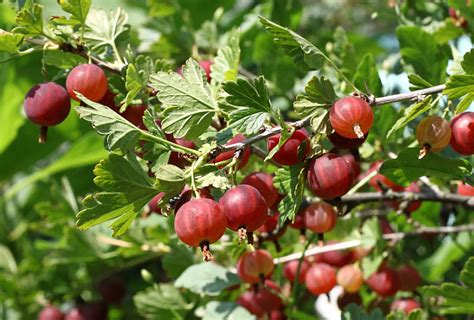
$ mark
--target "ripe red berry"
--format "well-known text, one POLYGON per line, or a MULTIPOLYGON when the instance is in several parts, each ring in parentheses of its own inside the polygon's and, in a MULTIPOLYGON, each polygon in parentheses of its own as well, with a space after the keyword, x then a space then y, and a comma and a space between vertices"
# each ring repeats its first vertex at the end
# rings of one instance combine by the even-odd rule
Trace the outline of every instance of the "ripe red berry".
POLYGON ((306 229, 306 227, 303 213, 305 212, 303 211, 300 212, 302 213, 298 213, 295 217, 295 218, 294 222, 290 224, 291 229, 292 228, 301 230, 302 229, 306 229))
MULTIPOLYGON (((410 201, 406 209, 406 212, 410 213, 415 211, 419 209, 423 202, 419 201, 410 201)), ((420 189, 416 182, 413 182, 407 187, 400 191, 419 193, 420 189)), ((390 206, 396 210, 398 210, 400 203, 397 201, 390 201, 390 206)))
POLYGON ((347 154, 343 154, 342 156, 350 165, 352 169, 353 173, 354 181, 352 182, 355 182, 356 178, 360 175, 361 171, 360 165, 358 160, 356 158, 352 153, 345 153, 347 154))
POLYGON ((204 69, 206 76, 208 82, 210 82, 212 78, 211 77, 211 66, 213 63, 212 61, 208 60, 203 60, 199 62, 199 66, 200 65, 202 69, 204 69))
MULTIPOLYGON (((340 268, 354 261, 354 257, 353 252, 352 250, 334 250, 326 252, 320 254, 319 257, 320 261, 325 263, 334 267, 340 268)), ((336 241, 328 241, 327 245, 328 244, 335 244, 338 242, 336 241)))
POLYGON ((344 266, 338 271, 337 276, 337 283, 342 286, 345 290, 350 293, 354 293, 359 290, 363 283, 363 274, 361 270, 355 265, 351 264, 344 266))
POLYGON ((360 295, 358 292, 352 293, 347 292, 343 292, 338 298, 337 303, 340 310, 342 310, 347 306, 352 303, 359 305, 363 304, 362 303, 362 300, 360 295))
MULTIPOLYGON (((179 197, 179 199, 174 205, 174 211, 177 212, 180 208, 181 206, 190 201, 193 197, 193 192, 189 187, 185 186, 185 187, 182 191, 179 197)), ((200 198, 204 198, 213 199, 212 195, 211 194, 207 188, 203 188, 198 190, 200 198)))
POLYGON ((262 172, 254 172, 245 177, 241 184, 249 185, 255 187, 262 195, 264 197, 268 207, 272 207, 279 197, 278 190, 274 187, 273 182, 273 177, 271 174, 262 172))
MULTIPOLYGON (((169 163, 177 166, 183 168, 187 165, 191 164, 190 163, 185 157, 183 153, 175 152, 171 152, 169 160, 169 163)), ((192 149, 196 149, 196 146, 192 141, 184 139, 178 138, 173 140, 175 141, 174 142, 179 145, 192 149)))
POLYGON ((109 278, 101 281, 99 285, 99 291, 104 301, 109 304, 118 304, 122 301, 126 294, 126 290, 124 282, 119 278, 109 278))
POLYGON ((249 312, 258 317, 262 317, 265 313, 265 312, 255 298, 255 292, 251 291, 246 291, 240 295, 237 301, 237 303, 248 310, 249 312))
POLYGON ((364 135, 363 139, 355 138, 353 139, 342 136, 336 132, 332 132, 328 137, 328 138, 333 145, 338 148, 343 149, 352 149, 357 148, 363 144, 366 140, 368 136, 368 133, 364 135))
MULTIPOLYGON (((293 132, 292 136, 285 142, 275 154, 272 159, 276 162, 281 165, 285 165, 289 166, 298 164, 304 160, 308 154, 310 150, 310 141, 306 129, 302 128, 293 132)), ((270 151, 278 145, 281 135, 277 134, 268 138, 267 143, 267 147, 269 151, 270 151)))
POLYGON ((372 187, 378 191, 383 191, 382 187, 380 185, 384 186, 383 187, 391 189, 395 191, 399 192, 403 191, 403 187, 393 182, 385 176, 379 173, 378 172, 383 163, 382 161, 378 161, 373 163, 369 169, 366 174, 370 174, 371 172, 376 171, 377 173, 374 177, 370 179, 369 183, 372 187))
POLYGON ((209 250, 209 245, 219 240, 224 233, 227 225, 226 218, 218 203, 210 199, 201 198, 192 200, 184 204, 177 212, 175 218, 174 225, 176 233, 179 239, 185 243, 193 247, 201 247, 205 260, 208 261, 212 259, 212 255, 209 250))
POLYGON ((379 217, 379 222, 382 233, 383 234, 389 234, 394 233, 394 230, 390 224, 386 217, 379 217))
POLYGON ((420 158, 424 157, 429 151, 436 152, 443 150, 449 143, 451 138, 451 130, 449 122, 442 118, 438 116, 426 116, 418 125, 416 131, 416 138, 419 144, 422 146, 420 150, 419 157, 420 158))
POLYGON ((474 154, 474 112, 465 112, 458 115, 452 119, 451 124, 451 128, 452 132, 450 144, 453 149, 457 152, 463 155, 470 155, 474 154))
POLYGON ((147 108, 147 106, 142 104, 143 105, 132 105, 128 106, 126 110, 122 113, 120 113, 123 117, 133 124, 141 129, 145 129, 145 125, 143 123, 143 117, 145 112, 147 108))
POLYGON ((270 291, 271 287, 266 283, 266 285, 270 288, 263 287, 259 287, 256 293, 255 294, 255 299, 256 301, 266 313, 269 313, 275 310, 279 310, 282 305, 282 301, 280 297, 271 290, 270 291))
POLYGON ((354 179, 353 172, 350 164, 341 156, 331 153, 327 153, 311 161, 307 175, 307 183, 312 192, 317 196, 323 199, 331 199, 342 196, 352 187, 354 179))
POLYGON ((62 312, 56 307, 52 305, 48 305, 43 308, 40 312, 38 316, 38 320, 63 320, 64 316, 62 312))
POLYGON ((93 319, 96 320, 107 320, 108 310, 107 304, 96 302, 94 303, 88 303, 79 305, 69 311, 66 315, 65 320, 89 320, 93 319))
POLYGON ((65 89, 61 86, 53 82, 48 82, 46 83, 39 84, 30 89, 25 97, 24 104, 24 110, 27 117, 32 122, 41 126, 41 131, 39 140, 40 144, 46 142, 47 127, 56 125, 64 121, 69 113, 70 109, 70 99, 65 89))
POLYGON ((245 252, 239 259, 237 263, 237 272, 242 281, 250 283, 257 283, 264 280, 265 277, 271 274, 274 266, 272 257, 268 251, 260 249, 253 251, 249 252, 245 252))
MULTIPOLYGON (((292 284, 295 280, 299 264, 299 260, 294 260, 285 264, 285 265, 283 269, 283 274, 285 278, 287 278, 292 284)), ((298 278, 298 282, 300 283, 304 283, 306 275, 307 272, 310 267, 310 264, 305 260, 304 259, 301 263, 300 270, 298 278)))
POLYGON ((308 289, 312 294, 317 295, 330 292, 336 284, 336 269, 329 265, 324 263, 317 263, 310 267, 306 274, 305 281, 306 285, 308 289))
POLYGON ((400 282, 397 271, 383 265, 378 271, 374 273, 367 279, 367 283, 372 290, 382 297, 387 297, 392 296, 399 290, 400 282))
POLYGON ((269 320, 286 320, 287 318, 285 314, 282 310, 272 310, 269 314, 269 320))
POLYGON ((401 291, 415 291, 422 281, 421 277, 419 273, 413 266, 407 265, 403 265, 398 269, 398 273, 400 288, 401 291))
POLYGON ((158 205, 158 204, 161 199, 165 194, 164 192, 161 192, 159 193, 149 201, 148 206, 149 211, 152 212, 159 214, 161 214, 161 209, 158 205))
MULTIPOLYGON (((268 209, 264 198, 256 188, 248 185, 239 185, 228 190, 220 199, 219 203, 227 219, 227 225, 231 230, 239 232, 240 239, 245 239, 247 232, 252 232, 258 229, 265 221, 268 217, 267 213, 268 209)), ((252 241, 253 237, 249 235, 248 240, 252 241)))
POLYGON ((316 233, 324 233, 328 232, 334 228, 336 224, 337 219, 337 215, 335 211, 331 205, 325 202, 321 201, 321 202, 312 203, 308 207, 304 209, 304 219, 306 228, 307 228, 316 233))
MULTIPOLYGON (((247 164, 251 154, 251 151, 249 147, 246 147, 243 152, 240 162, 237 168, 240 169, 244 167, 247 164)), ((230 159, 234 156, 234 151, 232 150, 230 151, 224 152, 217 155, 214 161, 214 163, 216 163, 224 161, 230 159)), ((239 143, 245 141, 243 140, 247 140, 243 134, 237 134, 237 135, 228 141, 227 144, 239 143)))
POLYGON ((358 138, 359 139, 363 139, 365 134, 367 134, 373 123, 373 112, 369 104, 363 99, 356 97, 343 97, 335 102, 331 108, 329 119, 332 127, 341 136, 352 139, 358 138))
POLYGON ((279 219, 279 214, 277 213, 268 217, 262 226, 257 229, 258 232, 263 233, 270 233, 274 231, 277 228, 279 219))
POLYGON ((415 300, 413 298, 409 298, 407 299, 400 299, 396 300, 392 303, 390 307, 391 311, 398 311, 396 310, 402 311, 406 314, 408 314, 412 311, 416 309, 421 308, 420 304, 415 300))
POLYGON ((108 88, 108 82, 104 71, 96 65, 92 64, 82 64, 73 68, 70 72, 66 80, 66 89, 73 100, 80 101, 75 94, 74 90, 80 93, 90 100, 96 102, 100 101, 104 96, 108 88))
POLYGON ((470 196, 474 196, 474 187, 466 183, 460 182, 459 183, 457 188, 457 192, 459 195, 470 196))

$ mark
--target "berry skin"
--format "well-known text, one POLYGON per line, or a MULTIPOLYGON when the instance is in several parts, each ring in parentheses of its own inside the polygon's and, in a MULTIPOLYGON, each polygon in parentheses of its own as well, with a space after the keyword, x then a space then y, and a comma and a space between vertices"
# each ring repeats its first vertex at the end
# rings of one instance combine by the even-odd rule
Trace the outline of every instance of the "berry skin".
POLYGON ((335 102, 331 108, 329 118, 332 127, 338 134, 346 138, 353 139, 357 138, 360 139, 364 139, 364 137, 372 126, 373 122, 373 112, 369 104, 363 99, 356 97, 343 97, 335 102))
MULTIPOLYGON (((322 253, 319 256, 320 261, 325 263, 334 267, 340 268, 348 264, 353 262, 354 258, 353 251, 351 250, 332 250, 334 251, 330 251, 322 253)), ((338 242, 336 241, 328 241, 327 244, 335 244, 338 242)))
MULTIPOLYGON (((227 225, 231 230, 239 232, 240 239, 246 238, 246 233, 256 231, 265 221, 268 217, 267 213, 268 209, 264 198, 256 188, 248 185, 239 185, 228 190, 220 199, 219 203, 227 219, 227 225)), ((253 237, 249 236, 249 241, 252 241, 253 237)))
POLYGON ((106 320, 108 313, 108 308, 106 304, 97 302, 93 303, 82 304, 77 306, 69 311, 66 316, 64 320, 106 320))
POLYGON ((101 281, 99 285, 99 291, 105 302, 109 304, 120 304, 126 294, 126 290, 125 286, 123 282, 120 278, 110 278, 101 281))
MULTIPOLYGON (((174 205, 174 211, 177 212, 180 208, 183 205, 193 199, 193 192, 189 187, 185 186, 185 187, 181 193, 179 199, 174 205)), ((211 194, 207 188, 203 188, 198 190, 200 198, 214 199, 213 198, 211 194)))
POLYGON ((161 209, 158 205, 158 204, 161 199, 165 194, 164 192, 161 192, 159 193, 149 201, 148 206, 149 211, 152 212, 159 214, 162 214, 161 209))
POLYGON ((379 296, 384 298, 392 296, 399 290, 400 285, 400 281, 398 275, 396 271, 388 267, 381 267, 378 271, 374 273, 367 279, 367 283, 371 289, 379 295, 379 296))
POLYGON ((416 309, 421 308, 420 304, 415 300, 411 298, 407 298, 409 299, 400 299, 396 300, 392 303, 390 308, 392 312, 397 310, 402 311, 406 314, 408 314, 412 311, 416 309))
POLYGON ((420 159, 426 155, 429 151, 436 152, 441 151, 449 144, 451 137, 451 130, 449 122, 442 118, 438 116, 428 116, 423 119, 418 125, 416 131, 416 138, 418 142, 422 147, 420 150, 419 157, 420 159))
POLYGON ((274 266, 272 257, 268 251, 260 249, 249 252, 245 252, 239 259, 237 263, 237 272, 242 281, 250 283, 257 283, 264 280, 264 278, 271 274, 274 266))
POLYGON ((354 181, 355 183, 356 178, 360 175, 361 171, 360 165, 359 162, 353 154, 349 153, 345 154, 343 154, 342 157, 349 163, 351 167, 353 172, 354 181))
POLYGON ((452 132, 450 144, 453 149, 460 154, 468 156, 474 154, 474 112, 465 112, 458 115, 451 120, 451 128, 452 132))
POLYGON ((342 196, 352 187, 354 180, 353 171, 351 165, 341 156, 331 153, 327 153, 311 161, 307 175, 307 182, 310 189, 315 195, 323 199, 331 199, 342 196))
POLYGON ((38 320, 63 320, 64 316, 62 312, 57 307, 50 305, 44 307, 41 311, 38 316, 38 320))
MULTIPOLYGON (((295 280, 298 268, 299 260, 294 260, 285 264, 284 268, 283 269, 283 274, 285 278, 287 278, 292 284, 295 280)), ((300 272, 299 271, 298 281, 300 284, 304 283, 306 275, 307 272, 310 267, 310 264, 305 260, 304 259, 301 263, 300 272)))
POLYGON ((210 82, 212 78, 211 77, 211 66, 213 63, 212 61, 208 60, 203 60, 199 62, 199 65, 204 69, 206 76, 208 82, 210 82))
POLYGON ((289 225, 291 228, 296 229, 300 229, 298 230, 305 229, 306 229, 305 221, 304 218, 303 213, 298 213, 295 218, 294 222, 289 225))
MULTIPOLYGON (((270 291, 270 290, 264 287, 260 287, 256 293, 255 295, 255 299, 256 301, 261 307, 265 312, 269 313, 280 308, 282 304, 282 301, 280 297, 272 292, 275 290, 270 291)), ((271 288, 271 287, 266 281, 265 285, 271 288)))
MULTIPOLYGON (((279 164, 289 166, 295 165, 301 162, 305 159, 308 154, 310 150, 310 142, 307 131, 303 128, 293 132, 292 136, 287 140, 275 154, 272 159, 279 164)), ((267 143, 267 147, 269 151, 270 151, 277 146, 281 135, 277 134, 268 138, 267 143)))
POLYGON ((337 215, 335 211, 331 205, 327 203, 322 201, 322 202, 313 203, 308 206, 304 211, 304 219, 306 228, 307 228, 316 233, 324 233, 328 232, 334 228, 336 224, 337 219, 337 215))
POLYGON ((474 196, 474 187, 466 183, 460 182, 459 183, 457 188, 457 192, 459 195, 470 196, 474 196))
POLYGON ((177 236, 183 242, 192 247, 201 247, 205 260, 208 261, 212 259, 212 255, 209 250, 209 245, 219 240, 224 233, 227 225, 226 218, 218 203, 210 199, 201 198, 192 200, 184 204, 177 212, 175 218, 174 225, 177 236))
POLYGON ((342 286, 345 290, 350 293, 354 293, 359 290, 363 283, 363 274, 361 270, 357 266, 353 265, 346 265, 339 270, 337 274, 337 283, 342 286))
POLYGON ((273 182, 273 176, 268 173, 258 172, 254 172, 245 177, 241 184, 249 185, 255 187, 262 195, 264 197, 268 207, 272 207, 279 197, 278 190, 274 187, 273 182))
POLYGON ((73 91, 76 91, 80 93, 90 100, 96 102, 100 101, 105 95, 108 88, 108 82, 104 71, 99 67, 93 64, 82 64, 73 68, 66 79, 66 89, 73 100, 80 101, 73 91))
POLYGON ((258 317, 262 317, 265 313, 265 312, 255 298, 255 293, 252 291, 247 291, 243 293, 242 293, 239 298, 238 297, 237 303, 248 310, 249 312, 258 317))
MULTIPOLYGON (((249 147, 245 148, 239 164, 237 168, 240 169, 244 167, 247 164, 251 154, 251 151, 249 147)), ((232 150, 230 151, 229 151, 218 154, 213 162, 216 163, 224 161, 230 159, 234 156, 234 151, 232 150)), ((228 144, 239 143, 245 141, 243 140, 247 140, 243 134, 238 134, 235 136, 226 143, 228 144)))
POLYGON ((400 286, 400 290, 403 291, 415 291, 422 281, 421 277, 418 271, 413 267, 409 265, 403 265, 397 270, 398 274, 400 286))
POLYGON ((29 90, 24 100, 24 110, 27 117, 32 122, 41 126, 41 131, 39 140, 40 144, 46 142, 47 127, 56 125, 64 121, 70 112, 70 99, 65 89, 61 86, 53 82, 48 82, 46 83, 38 84, 29 90))
POLYGON ((142 104, 143 105, 132 105, 128 106, 124 112, 120 113, 123 117, 136 126, 144 130, 145 126, 143 123, 143 117, 145 112, 147 108, 147 106, 142 104))
POLYGON ((329 265, 324 263, 317 263, 310 267, 306 274, 305 283, 308 289, 313 295, 317 295, 330 292, 336 284, 336 269, 329 265))
POLYGON ((279 219, 279 215, 277 212, 276 214, 269 216, 261 227, 260 227, 256 230, 261 233, 270 233, 274 231, 277 228, 279 219))
POLYGON ((358 292, 354 293, 343 292, 338 298, 337 303, 340 310, 342 310, 348 305, 352 303, 359 305, 360 305, 362 304, 362 300, 360 295, 358 292))
POLYGON ((354 138, 356 139, 347 138, 340 135, 336 132, 332 132, 328 137, 328 138, 333 145, 338 148, 343 149, 352 149, 360 147, 366 140, 368 136, 368 133, 364 135, 363 139, 354 138))
MULTIPOLYGON (((181 168, 184 168, 187 164, 188 166, 190 162, 185 158, 183 153, 175 152, 171 152, 170 156, 169 163, 177 166, 181 168)), ((196 146, 192 141, 180 138, 176 138, 178 139, 174 139, 174 142, 179 145, 192 149, 196 149, 196 146)))

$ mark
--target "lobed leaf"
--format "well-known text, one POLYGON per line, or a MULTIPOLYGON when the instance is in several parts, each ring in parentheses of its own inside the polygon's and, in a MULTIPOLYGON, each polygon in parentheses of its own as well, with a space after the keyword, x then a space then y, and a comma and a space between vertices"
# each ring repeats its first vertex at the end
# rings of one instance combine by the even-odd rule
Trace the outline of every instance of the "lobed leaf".
POLYGON ((368 89, 370 93, 376 96, 382 95, 382 91, 383 87, 379 76, 378 71, 375 60, 372 54, 368 53, 364 57, 358 66, 356 72, 353 77, 353 81, 354 85, 358 88, 368 89))
POLYGON ((279 191, 280 194, 286 195, 279 203, 278 211, 280 212, 279 223, 281 225, 287 220, 293 221, 300 207, 304 193, 305 183, 305 169, 303 163, 298 165, 292 166, 285 168, 281 168, 276 171, 273 182, 275 186, 279 191))
POLYGON ((23 42, 24 36, 25 35, 8 32, 2 29, 0 29, 0 52, 5 52, 13 54, 18 53, 19 49, 23 42))
POLYGON ((79 21, 83 24, 85 23, 91 4, 92 0, 58 0, 58 2, 62 9, 67 12, 71 14, 79 21))

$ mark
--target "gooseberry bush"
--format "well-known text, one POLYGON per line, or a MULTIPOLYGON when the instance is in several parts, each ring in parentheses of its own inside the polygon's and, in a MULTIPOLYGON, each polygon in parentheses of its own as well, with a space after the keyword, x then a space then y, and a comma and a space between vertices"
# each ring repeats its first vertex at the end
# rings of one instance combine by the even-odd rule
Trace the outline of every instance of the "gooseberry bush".
POLYGON ((83 0, 27 1, 0 3, 0 58, 2 71, 0 104, 0 191, 0 318, 5 319, 375 319, 464 319, 474 313, 474 217, 474 182, 472 169, 474 149, 474 51, 471 44, 474 27, 474 4, 470 1, 380 1, 376 2, 271 0, 250 2, 231 0, 123 1, 111 2, 83 0))

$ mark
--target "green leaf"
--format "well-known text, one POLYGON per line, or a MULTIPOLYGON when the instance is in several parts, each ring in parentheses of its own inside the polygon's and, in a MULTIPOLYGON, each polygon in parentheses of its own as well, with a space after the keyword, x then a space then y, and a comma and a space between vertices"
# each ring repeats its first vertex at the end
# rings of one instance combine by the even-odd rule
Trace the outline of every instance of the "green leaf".
POLYGON ((58 0, 58 2, 63 10, 71 14, 79 21, 80 21, 83 25, 86 20, 91 4, 92 0, 58 0))
POLYGON ((15 273, 17 270, 17 265, 15 259, 15 258, 9 248, 5 246, 0 244, 0 271, 6 271, 10 273, 15 273))
POLYGON ((421 159, 418 159, 418 155, 419 149, 415 148, 408 148, 399 153, 398 158, 385 161, 380 169, 380 173, 384 175, 397 184, 407 186, 412 182, 417 180, 422 176, 448 178, 459 180, 463 180, 467 176, 471 174, 472 168, 468 161, 460 159, 453 159, 445 158, 438 154, 434 153, 429 153, 421 159))
POLYGON ((228 288, 239 284, 241 279, 234 273, 229 272, 227 269, 214 263, 205 263, 194 265, 186 269, 175 282, 175 286, 178 288, 185 288, 195 293, 202 295, 217 296, 224 290, 228 288))
POLYGON ((462 28, 455 25, 452 19, 450 17, 445 19, 442 23, 433 33, 434 36, 436 40, 439 44, 446 44, 450 41, 455 39, 463 35, 463 33, 464 33, 462 28))
POLYGON ((238 29, 234 29, 228 34, 227 45, 222 47, 218 49, 217 54, 211 67, 212 83, 220 84, 226 81, 234 81, 237 79, 240 57, 240 45, 239 47, 240 34, 238 29))
POLYGON ((474 257, 471 257, 466 263, 461 273, 460 279, 463 284, 469 288, 474 289, 474 257))
POLYGON ((397 311, 393 311, 388 315, 387 316, 387 320, 426 320, 428 319, 427 315, 423 310, 419 309, 416 309, 411 311, 408 315, 403 311, 399 310, 397 311))
POLYGON ((212 119, 217 110, 217 103, 213 97, 203 71, 197 62, 192 59, 188 59, 183 69, 183 76, 176 73, 159 72, 151 76, 151 81, 152 87, 158 91, 157 98, 167 107, 164 111, 164 118, 162 122, 162 127, 165 132, 171 133, 178 138, 185 137, 189 139, 197 138, 206 131, 212 122, 212 119))
POLYGON ((405 127, 409 123, 422 114, 429 110, 434 106, 430 103, 432 102, 432 98, 433 97, 429 96, 422 101, 417 103, 416 103, 405 109, 402 117, 400 117, 388 132, 386 138, 390 137, 393 133, 400 129, 405 127))
POLYGON ((462 60, 461 65, 466 74, 469 74, 474 75, 474 49, 472 49, 464 55, 462 60))
POLYGON ((448 61, 451 57, 451 52, 448 45, 442 45, 438 44, 434 36, 416 26, 401 26, 397 28, 397 34, 400 44, 400 51, 403 61, 407 64, 412 66, 416 73, 431 83, 440 83, 444 82, 448 61))
POLYGON ((422 89, 434 86, 435 85, 427 81, 420 76, 416 74, 411 74, 408 76, 410 85, 410 90, 415 90, 422 89))
POLYGON ((249 135, 257 133, 263 125, 265 121, 273 112, 271 103, 269 97, 269 93, 263 76, 250 80, 238 78, 236 82, 226 82, 223 86, 224 91, 228 94, 219 106, 227 113, 229 119, 228 124, 230 127, 234 128, 239 132, 249 135))
POLYGON ((90 122, 95 130, 101 135, 105 135, 105 145, 108 150, 113 150, 118 148, 124 151, 133 150, 141 134, 139 129, 119 114, 108 107, 92 101, 81 95, 80 93, 76 92, 77 97, 88 106, 79 106, 75 108, 81 118, 90 122))
POLYGON ((202 311, 203 314, 198 314, 204 320, 253 320, 257 318, 248 311, 238 304, 234 302, 216 301, 209 301, 206 305, 202 311))
POLYGON ((182 315, 177 318, 182 319, 184 312, 192 308, 192 304, 187 303, 179 291, 171 284, 161 284, 140 292, 138 293, 132 298, 139 314, 147 319, 176 319, 178 315, 182 315))
POLYGON ((286 168, 281 168, 276 171, 273 183, 276 188, 278 189, 280 194, 284 194, 286 195, 281 201, 277 210, 280 212, 279 223, 281 225, 287 220, 294 221, 295 216, 300 207, 304 192, 305 184, 305 169, 302 163, 297 165, 286 168))
POLYGON ((260 16, 260 21, 264 26, 272 35, 275 43, 281 45, 286 54, 289 55, 297 66, 306 71, 311 70, 319 70, 323 65, 324 61, 328 59, 323 52, 301 36, 296 33, 273 22, 265 18, 260 16))
POLYGON ((130 225, 141 210, 159 191, 166 191, 154 189, 146 171, 140 165, 134 155, 130 154, 124 156, 114 153, 110 153, 107 159, 102 160, 94 169, 95 176, 94 183, 104 191, 86 197, 83 201, 85 208, 77 214, 77 225, 79 229, 85 230, 91 227, 110 220, 117 219, 110 226, 114 232, 114 236, 119 236, 126 232, 130 225))
POLYGON ((175 279, 189 267, 194 264, 194 258, 193 260, 194 253, 186 246, 180 243, 176 244, 171 244, 171 252, 164 255, 162 258, 163 267, 167 275, 175 279))
POLYGON ((23 42, 24 36, 25 35, 8 32, 2 29, 0 29, 0 52, 5 52, 13 54, 18 53, 19 49, 23 42))
POLYGON ((16 22, 16 26, 13 30, 14 33, 19 33, 30 36, 39 35, 43 35, 43 29, 42 6, 36 3, 31 0, 27 0, 24 5, 22 9, 17 13, 16 22))
POLYGON ((166 164, 159 167, 161 168, 155 173, 155 177, 157 180, 157 187, 161 190, 166 191, 170 189, 178 189, 183 187, 185 183, 185 174, 183 170, 178 167, 170 164, 166 164))
POLYGON ((42 60, 44 64, 54 66, 61 69, 70 69, 80 64, 87 63, 87 60, 83 57, 72 53, 56 50, 45 50, 43 54, 43 58, 42 60))
POLYGON ((108 47, 114 49, 116 40, 120 35, 129 30, 129 26, 127 23, 128 15, 121 7, 117 7, 117 9, 108 11, 103 10, 91 9, 86 20, 87 31, 84 35, 86 40, 95 51, 101 49, 105 51, 108 47))
POLYGON ((364 57, 357 67, 357 71, 354 75, 353 80, 354 85, 358 88, 368 89, 370 93, 376 96, 382 95, 382 85, 381 81, 379 77, 377 66, 372 54, 368 53, 364 57))
POLYGON ((462 113, 463 112, 467 110, 474 100, 474 94, 468 93, 457 106, 456 109, 456 114, 462 113))
POLYGON ((449 79, 446 84, 446 89, 442 92, 445 94, 451 99, 456 99, 460 98, 465 95, 474 92, 474 75, 452 75, 449 79))
POLYGON ((319 112, 321 108, 329 109, 337 98, 335 91, 331 82, 323 77, 319 78, 315 75, 305 87, 305 94, 298 95, 294 103, 294 108, 297 114, 299 114, 301 117, 314 116, 315 113, 319 112))
POLYGON ((345 307, 342 313, 342 320, 384 320, 385 318, 381 310, 377 308, 378 309, 372 310, 371 314, 367 314, 367 312, 359 306, 355 304, 350 304, 346 307, 345 307))

